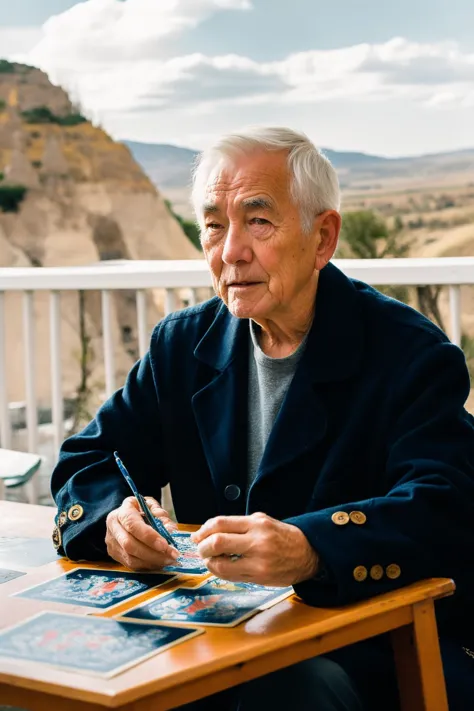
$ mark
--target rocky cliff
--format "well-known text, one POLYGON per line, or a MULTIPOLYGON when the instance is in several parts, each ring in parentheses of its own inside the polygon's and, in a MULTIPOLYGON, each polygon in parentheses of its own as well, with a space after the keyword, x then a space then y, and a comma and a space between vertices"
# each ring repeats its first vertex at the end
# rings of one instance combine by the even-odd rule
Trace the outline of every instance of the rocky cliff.
MULTIPOLYGON (((105 131, 86 120, 60 87, 53 86, 42 71, 27 66, 0 61, 0 266, 56 266, 90 264, 100 260, 121 259, 180 259, 201 257, 170 213, 162 197, 131 155, 127 147, 111 139, 105 131)), ((73 398, 81 382, 80 360, 84 350, 84 334, 87 341, 87 365, 88 385, 100 391, 103 384, 100 307, 100 294, 88 293, 82 303, 83 329, 80 335, 80 300, 78 294, 64 292, 62 298, 62 342, 64 393, 73 398)), ((137 355, 137 342, 134 294, 124 290, 115 297, 114 312, 117 375, 119 384, 137 355)), ((8 395, 10 402, 24 399, 21 302, 21 295, 10 294, 7 299, 7 347, 8 395)), ((50 402, 48 293, 35 296, 37 381, 40 405, 46 406, 50 402)), ((149 327, 162 315, 163 294, 155 293, 149 296, 149 327)))

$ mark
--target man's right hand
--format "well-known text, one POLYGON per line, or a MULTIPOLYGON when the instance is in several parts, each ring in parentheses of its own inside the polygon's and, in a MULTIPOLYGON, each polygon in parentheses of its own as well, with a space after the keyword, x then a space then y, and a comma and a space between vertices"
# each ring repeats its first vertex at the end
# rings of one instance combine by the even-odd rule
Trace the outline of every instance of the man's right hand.
MULTIPOLYGON (((108 553, 114 560, 133 570, 156 570, 168 565, 174 564, 178 556, 178 551, 167 543, 145 520, 135 497, 128 497, 123 502, 121 506, 108 514, 106 522, 107 528, 105 541, 108 553)), ((168 514, 154 498, 146 497, 147 503, 154 517, 159 518, 168 530, 172 532, 177 530, 176 524, 170 519, 168 514)))

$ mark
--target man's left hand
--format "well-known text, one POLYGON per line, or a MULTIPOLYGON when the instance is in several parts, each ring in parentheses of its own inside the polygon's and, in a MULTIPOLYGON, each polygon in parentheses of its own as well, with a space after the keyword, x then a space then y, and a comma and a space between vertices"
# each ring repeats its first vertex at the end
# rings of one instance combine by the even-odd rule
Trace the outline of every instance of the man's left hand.
POLYGON ((300 529, 295 526, 281 522, 262 513, 255 513, 248 516, 221 516, 208 520, 199 530, 192 534, 192 540, 198 544, 198 550, 210 572, 223 579, 235 582, 242 581, 271 586, 289 586, 310 579, 316 574, 318 567, 318 555, 300 529), (231 554, 238 554, 243 557, 232 560, 231 554))

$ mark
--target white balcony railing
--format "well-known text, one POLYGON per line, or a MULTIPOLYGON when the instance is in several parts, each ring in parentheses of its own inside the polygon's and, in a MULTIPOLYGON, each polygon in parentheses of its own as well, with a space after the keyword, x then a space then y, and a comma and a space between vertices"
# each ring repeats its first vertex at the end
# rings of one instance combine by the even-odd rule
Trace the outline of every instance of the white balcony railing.
MULTIPOLYGON (((146 289, 166 289, 165 313, 178 309, 175 288, 190 288, 191 303, 196 300, 195 288, 211 286, 211 282, 206 263, 202 260, 184 261, 152 261, 106 262, 89 266, 54 268, 0 268, 0 439, 2 447, 7 448, 11 445, 10 411, 7 393, 6 353, 9 346, 5 333, 5 292, 23 292, 23 327, 24 383, 28 451, 37 452, 38 425, 35 362, 36 327, 34 312, 35 292, 49 292, 51 404, 55 452, 59 447, 64 435, 64 422, 61 347, 61 292, 92 290, 101 292, 102 329, 105 381, 105 395, 110 395, 116 388, 116 379, 110 295, 114 290, 136 290, 136 311, 139 352, 143 356, 148 344, 146 289)), ((459 345, 461 341, 461 285, 474 285, 474 257, 457 258, 354 260, 334 260, 347 275, 374 285, 445 285, 449 287, 450 318, 450 336, 452 341, 459 345)))

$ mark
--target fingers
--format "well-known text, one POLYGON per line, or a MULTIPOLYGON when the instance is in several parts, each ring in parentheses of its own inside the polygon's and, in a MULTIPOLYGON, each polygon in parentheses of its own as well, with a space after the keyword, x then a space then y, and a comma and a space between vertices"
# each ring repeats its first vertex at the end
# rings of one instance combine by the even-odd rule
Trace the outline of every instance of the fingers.
POLYGON ((191 537, 194 542, 199 543, 211 535, 219 533, 226 533, 243 534, 248 532, 251 525, 251 516, 220 516, 210 519, 197 531, 193 533, 191 537))
MULTIPOLYGON (((163 537, 147 524, 140 513, 140 509, 135 506, 136 500, 125 499, 120 508, 116 510, 117 514, 117 520, 121 527, 125 529, 132 537, 142 542, 149 547, 161 553, 168 553, 172 550, 163 537)), ((112 521, 113 526, 115 521, 112 521)))
POLYGON ((208 558, 204 562, 209 571, 219 578, 232 582, 256 582, 251 564, 248 560, 244 558, 233 561, 227 556, 208 558))
POLYGON ((133 497, 124 501, 121 507, 111 512, 107 518, 106 544, 109 555, 115 560, 133 569, 158 569, 168 564, 172 564, 178 556, 177 550, 169 545, 162 537, 143 521, 135 500, 133 497))
POLYGON ((240 534, 214 533, 205 538, 198 546, 198 551, 202 558, 208 558, 225 555, 237 554, 244 555, 248 552, 249 546, 249 542, 247 536, 240 534))
POLYGON ((159 518, 165 526, 170 532, 174 532, 178 530, 178 526, 170 517, 167 511, 161 507, 161 505, 154 498, 150 497, 145 497, 145 500, 150 510, 154 517, 159 518))

